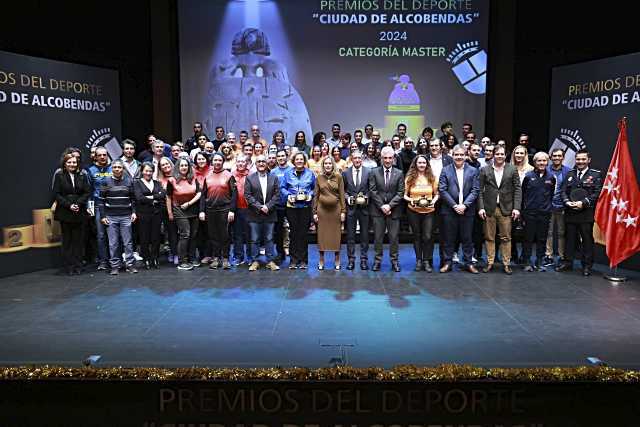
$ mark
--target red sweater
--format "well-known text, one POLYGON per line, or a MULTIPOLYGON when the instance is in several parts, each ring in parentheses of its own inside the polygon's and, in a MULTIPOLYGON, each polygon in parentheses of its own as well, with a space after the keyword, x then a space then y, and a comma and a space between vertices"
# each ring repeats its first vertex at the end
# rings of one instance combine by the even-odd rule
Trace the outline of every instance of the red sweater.
POLYGON ((203 183, 203 195, 200 208, 201 212, 205 212, 206 209, 221 210, 229 209, 235 212, 236 204, 236 189, 235 180, 230 171, 224 170, 217 172, 212 170, 209 174, 205 176, 203 183))
POLYGON ((235 179, 237 192, 237 208, 244 209, 248 208, 248 204, 244 196, 244 189, 246 177, 248 176, 248 170, 241 172, 234 168, 233 175, 235 179))

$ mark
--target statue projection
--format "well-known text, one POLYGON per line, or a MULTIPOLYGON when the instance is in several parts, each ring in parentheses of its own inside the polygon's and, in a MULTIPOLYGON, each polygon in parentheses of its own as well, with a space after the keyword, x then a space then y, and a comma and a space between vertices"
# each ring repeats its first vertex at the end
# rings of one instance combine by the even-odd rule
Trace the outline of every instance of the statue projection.
POLYGON ((211 70, 205 123, 208 130, 220 125, 227 129, 247 129, 253 124, 259 124, 263 136, 268 140, 275 131, 282 130, 289 144, 297 130, 304 130, 307 136, 311 135, 311 125, 307 109, 302 98, 290 81, 285 66, 270 57, 271 49, 266 34, 261 30, 253 28, 246 28, 234 35, 231 50, 231 56, 217 64, 211 70))

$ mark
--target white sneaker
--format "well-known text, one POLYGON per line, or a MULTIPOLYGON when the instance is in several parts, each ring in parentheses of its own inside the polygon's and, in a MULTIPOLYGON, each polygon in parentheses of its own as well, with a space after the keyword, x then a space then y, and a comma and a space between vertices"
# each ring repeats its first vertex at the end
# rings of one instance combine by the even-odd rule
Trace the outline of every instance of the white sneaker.
POLYGON ((454 253, 452 258, 452 262, 455 263, 459 263, 459 258, 457 253, 454 253))
POLYGON ((476 257, 472 257, 472 263, 477 263, 478 261, 476 257))
POLYGON ((143 259, 139 254, 139 253, 134 251, 133 254, 134 257, 136 261, 142 261, 143 259))

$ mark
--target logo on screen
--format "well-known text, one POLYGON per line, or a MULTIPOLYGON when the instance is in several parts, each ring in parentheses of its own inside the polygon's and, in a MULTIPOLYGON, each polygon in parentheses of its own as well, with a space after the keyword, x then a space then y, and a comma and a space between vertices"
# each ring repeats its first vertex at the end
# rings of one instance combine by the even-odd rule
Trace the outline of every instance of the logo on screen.
POLYGON ((555 138, 549 150, 550 153, 557 149, 560 149, 564 151, 564 157, 563 164, 571 168, 575 167, 575 160, 576 152, 587 147, 586 143, 580 135, 578 129, 574 130, 562 128, 560 131, 560 135, 555 138))
POLYGON ((112 136, 110 127, 93 129, 85 145, 89 150, 102 146, 106 148, 110 158, 113 160, 121 157, 123 153, 122 148, 116 137, 112 136))
POLYGON ((486 90, 487 62, 487 53, 482 49, 480 49, 478 41, 472 41, 462 44, 458 43, 454 49, 449 53, 446 59, 452 66, 452 71, 459 81, 468 92, 475 94, 484 94, 486 90))

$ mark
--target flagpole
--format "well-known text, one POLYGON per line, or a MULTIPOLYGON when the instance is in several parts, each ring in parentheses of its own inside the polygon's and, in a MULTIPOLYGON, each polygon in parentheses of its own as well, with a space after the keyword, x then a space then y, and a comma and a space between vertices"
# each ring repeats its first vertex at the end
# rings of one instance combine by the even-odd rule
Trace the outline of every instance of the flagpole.
POLYGON ((612 268, 610 266, 609 273, 609 274, 604 275, 604 278, 609 281, 616 285, 620 283, 626 282, 627 279, 626 276, 620 275, 618 273, 618 267, 617 265, 612 268))

